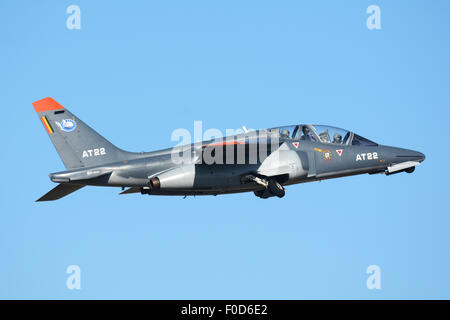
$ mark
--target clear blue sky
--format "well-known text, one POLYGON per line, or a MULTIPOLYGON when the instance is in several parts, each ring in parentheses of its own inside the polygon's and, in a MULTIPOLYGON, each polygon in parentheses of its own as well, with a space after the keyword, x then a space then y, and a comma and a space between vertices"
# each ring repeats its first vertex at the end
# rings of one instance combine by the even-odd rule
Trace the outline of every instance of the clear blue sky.
POLYGON ((120 298, 153 299, 190 298, 288 299, 319 298, 450 298, 450 212, 448 204, 449 189, 450 21, 450 1, 103 1, 74 0, 70 1, 0 1, 0 82, 2 106, 2 170, 0 228, 0 298, 120 298), (321 123, 346 128, 379 143, 423 151, 428 159, 412 174, 360 176, 287 187, 287 197, 263 200, 249 194, 208 197, 151 197, 138 195, 118 196, 120 189, 87 187, 62 200, 49 203, 33 202, 53 187, 47 173, 65 170, 30 103, 48 96, 53 97, 118 146, 131 151, 154 150, 176 144, 169 139, 174 128, 192 129, 194 120, 202 120, 205 128, 262 128, 295 123, 321 123), (373 291, 366 289, 366 268, 374 263, 382 269, 382 290, 373 291), (366 28, 366 8, 372 4, 380 5, 382 29, 371 31, 366 28), (66 29, 66 8, 73 3, 81 7, 81 30, 66 29), (81 291, 66 289, 66 268, 70 265, 81 266, 81 291))

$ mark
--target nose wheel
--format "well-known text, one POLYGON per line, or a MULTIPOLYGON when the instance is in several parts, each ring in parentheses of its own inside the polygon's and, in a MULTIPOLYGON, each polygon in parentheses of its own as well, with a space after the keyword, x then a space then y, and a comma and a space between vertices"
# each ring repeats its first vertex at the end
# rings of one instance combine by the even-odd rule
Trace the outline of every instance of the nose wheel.
POLYGON ((405 172, 409 173, 413 173, 415 170, 415 166, 405 169, 405 172))
POLYGON ((262 177, 256 177, 252 175, 249 175, 244 177, 244 181, 250 182, 251 181, 256 183, 264 187, 264 189, 263 190, 259 190, 254 192, 255 195, 261 198, 267 198, 275 196, 281 198, 285 196, 285 190, 283 186, 276 180, 262 177))
POLYGON ((284 197, 285 195, 285 190, 283 186, 277 181, 273 179, 270 179, 268 185, 268 190, 274 195, 280 198, 284 197))

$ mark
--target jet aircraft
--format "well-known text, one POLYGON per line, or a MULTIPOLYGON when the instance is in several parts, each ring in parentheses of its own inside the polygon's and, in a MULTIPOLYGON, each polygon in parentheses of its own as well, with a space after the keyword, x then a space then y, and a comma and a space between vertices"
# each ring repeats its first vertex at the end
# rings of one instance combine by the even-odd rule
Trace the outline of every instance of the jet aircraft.
POLYGON ((134 153, 119 149, 87 125, 68 110, 53 99, 48 97, 33 103, 34 108, 67 170, 50 174, 50 179, 58 185, 36 201, 48 201, 60 199, 86 186, 122 187, 122 194, 140 193, 150 195, 176 195, 180 196, 201 195, 214 195, 247 192, 252 192, 259 198, 283 197, 287 185, 362 174, 375 174, 382 173, 389 175, 403 172, 412 173, 425 158, 423 153, 406 149, 381 145, 352 132, 331 126, 302 124, 252 131, 248 131, 227 137, 178 146, 158 151, 134 153))

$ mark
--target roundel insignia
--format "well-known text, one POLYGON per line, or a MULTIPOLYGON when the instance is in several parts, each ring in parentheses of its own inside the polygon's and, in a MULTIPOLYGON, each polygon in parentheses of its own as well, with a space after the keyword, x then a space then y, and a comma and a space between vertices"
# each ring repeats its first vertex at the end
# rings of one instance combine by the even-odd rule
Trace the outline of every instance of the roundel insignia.
POLYGON ((298 148, 299 144, 299 142, 294 142, 292 143, 295 148, 298 148))
POLYGON ((58 126, 60 130, 66 132, 70 132, 76 129, 77 125, 75 121, 71 119, 65 119, 60 122, 55 122, 57 126, 58 126))
POLYGON ((343 151, 342 149, 337 149, 336 151, 339 156, 341 156, 343 151))
POLYGON ((332 154, 330 150, 329 149, 325 149, 322 151, 323 157, 326 161, 330 161, 332 157, 332 154))

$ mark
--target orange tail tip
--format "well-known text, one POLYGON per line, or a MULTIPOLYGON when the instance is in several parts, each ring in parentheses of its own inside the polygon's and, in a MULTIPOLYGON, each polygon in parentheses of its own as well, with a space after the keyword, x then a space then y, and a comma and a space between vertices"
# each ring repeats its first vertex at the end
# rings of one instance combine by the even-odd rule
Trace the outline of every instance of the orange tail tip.
POLYGON ((55 110, 60 109, 64 109, 64 107, 62 106, 57 102, 53 99, 49 97, 48 97, 32 103, 33 106, 36 112, 41 112, 55 110))

